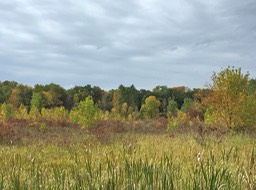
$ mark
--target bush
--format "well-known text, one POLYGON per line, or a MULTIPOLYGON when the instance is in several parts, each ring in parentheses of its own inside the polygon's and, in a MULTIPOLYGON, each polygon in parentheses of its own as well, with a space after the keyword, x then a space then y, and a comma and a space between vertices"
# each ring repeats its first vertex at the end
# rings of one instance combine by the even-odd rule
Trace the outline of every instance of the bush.
POLYGON ((71 110, 70 115, 71 121, 80 125, 81 125, 82 128, 86 128, 93 127, 99 120, 100 112, 98 106, 94 104, 94 102, 91 96, 89 96, 84 100, 86 101, 80 101, 78 105, 74 108, 71 110))
POLYGON ((3 103, 0 108, 0 120, 4 121, 13 117, 14 115, 13 108, 14 107, 10 104, 3 103))
POLYGON ((19 108, 15 111, 15 118, 18 119, 27 119, 28 117, 28 112, 26 107, 22 104, 21 104, 19 108))
POLYGON ((10 126, 7 122, 0 122, 0 142, 2 142, 6 140, 10 141, 8 142, 13 141, 10 139, 13 139, 14 135, 14 133, 10 126))
POLYGON ((177 112, 177 116, 169 116, 168 119, 168 130, 172 130, 177 128, 182 125, 183 125, 188 121, 188 117, 187 114, 179 110, 177 112))
POLYGON ((42 118, 49 120, 53 120, 54 121, 59 122, 67 120, 68 116, 68 111, 63 107, 54 107, 56 108, 48 109, 43 108, 41 112, 42 116, 42 118))
POLYGON ((32 119, 38 119, 41 115, 39 110, 36 106, 32 106, 29 113, 29 117, 32 119))

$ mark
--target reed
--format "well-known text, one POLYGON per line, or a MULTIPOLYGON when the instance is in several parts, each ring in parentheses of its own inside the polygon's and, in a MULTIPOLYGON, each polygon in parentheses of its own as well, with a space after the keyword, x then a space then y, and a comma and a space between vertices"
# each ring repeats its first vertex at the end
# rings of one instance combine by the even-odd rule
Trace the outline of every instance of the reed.
POLYGON ((89 137, 90 143, 88 139, 73 139, 69 145, 63 145, 52 143, 47 143, 43 147, 43 142, 39 142, 28 145, 18 145, 0 146, 0 189, 135 189, 192 189, 196 190, 207 189, 256 189, 255 161, 255 150, 254 139, 243 135, 234 135, 226 137, 221 143, 216 144, 212 140, 210 145, 206 147, 197 143, 193 137, 185 136, 178 136, 171 139, 165 135, 128 134, 117 137, 115 142, 108 144, 100 144, 96 139, 92 142, 93 137, 89 137))

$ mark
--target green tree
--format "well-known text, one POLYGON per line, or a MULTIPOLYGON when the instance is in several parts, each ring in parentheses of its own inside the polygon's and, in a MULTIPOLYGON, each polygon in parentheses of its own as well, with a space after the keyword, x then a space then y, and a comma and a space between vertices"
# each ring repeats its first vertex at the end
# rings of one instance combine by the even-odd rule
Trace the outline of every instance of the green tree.
POLYGON ((103 92, 102 98, 101 102, 100 107, 103 111, 111 111, 111 110, 113 106, 113 98, 114 90, 111 90, 107 92, 103 92))
POLYGON ((3 103, 0 108, 0 119, 3 120, 9 119, 13 117, 14 115, 13 106, 10 104, 3 103))
POLYGON ((192 108, 194 102, 193 99, 189 98, 185 98, 184 101, 183 106, 182 104, 181 111, 183 111, 185 113, 189 111, 190 108, 192 108))
POLYGON ((41 94, 43 98, 43 107, 48 108, 58 107, 63 106, 66 108, 70 108, 71 107, 70 103, 71 97, 70 99, 69 95, 66 90, 59 85, 58 84, 50 83, 52 84, 42 85, 35 85, 34 90, 34 92, 38 93, 42 93, 41 94))
POLYGON ((223 70, 217 74, 215 72, 212 77, 213 84, 209 86, 212 92, 209 98, 209 105, 211 106, 213 113, 219 120, 215 121, 221 125, 224 125, 230 128, 232 128, 244 125, 244 121, 242 115, 247 99, 249 80, 248 81, 249 73, 243 75, 240 68, 236 69, 233 67, 228 67, 227 69, 223 70))
POLYGON ((35 107, 40 111, 42 109, 43 105, 43 98, 41 94, 36 92, 34 92, 32 96, 31 103, 30 102, 31 106, 31 107, 35 107))
POLYGON ((251 79, 249 82, 249 95, 251 95, 255 93, 256 93, 256 79, 251 79))
POLYGON ((91 91, 92 91, 92 95, 94 102, 98 104, 98 105, 101 104, 103 93, 104 95, 104 92, 100 87, 94 86, 91 91))
MULTIPOLYGON (((91 85, 88 85, 84 86, 76 86, 68 90, 68 94, 71 98, 73 101, 73 105, 76 105, 81 101, 85 100, 86 97, 91 96, 93 97, 93 93, 95 93, 95 88, 93 91, 93 87, 92 89, 91 85)), ((97 94, 98 96, 98 93, 97 94)))
POLYGON ((176 87, 171 89, 171 98, 173 98, 177 103, 178 110, 179 108, 180 110, 184 102, 185 97, 186 98, 193 98, 194 92, 195 91, 192 91, 184 86, 180 86, 182 87, 176 87))
POLYGON ((86 128, 93 127, 97 122, 99 118, 99 111, 98 107, 94 102, 91 96, 88 96, 84 101, 80 101, 77 105, 77 106, 72 109, 70 115, 72 121, 82 126, 82 128, 86 128))
POLYGON ((154 118, 158 116, 159 116, 159 111, 160 101, 154 96, 150 96, 145 100, 145 104, 142 105, 141 110, 142 115, 146 118, 154 118))
POLYGON ((17 82, 11 81, 3 81, 5 82, 0 82, 0 103, 4 103, 5 101, 5 104, 8 100, 11 94, 12 89, 14 89, 18 84, 17 82))
POLYGON ((138 92, 136 88, 132 84, 130 87, 126 87, 122 85, 120 85, 118 89, 120 93, 119 100, 119 105, 121 105, 121 106, 125 103, 134 110, 135 110, 138 104, 138 92))
POLYGON ((166 86, 156 86, 153 90, 152 92, 155 97, 159 100, 161 104, 160 105, 160 112, 162 112, 166 113, 168 104, 167 100, 171 97, 172 97, 172 90, 166 86))
POLYGON ((145 101, 145 99, 151 95, 153 95, 151 91, 143 89, 140 89, 138 92, 138 110, 140 110, 142 106, 145 101))
POLYGON ((67 94, 66 90, 59 85, 58 84, 50 83, 52 84, 46 85, 47 93, 48 91, 51 95, 52 101, 51 103, 53 103, 49 105, 50 108, 62 106, 67 107, 68 94, 67 94))
POLYGON ((19 84, 16 88, 18 92, 19 101, 19 105, 23 105, 27 107, 31 106, 30 105, 32 94, 32 87, 25 85, 19 84))
POLYGON ((122 105, 126 103, 130 109, 131 108, 134 112, 138 105, 138 101, 139 103, 138 96, 138 92, 136 88, 132 84, 130 87, 126 87, 122 85, 121 85, 117 88, 119 89, 114 90, 112 102, 113 104, 113 111, 116 112, 121 112, 122 106, 122 105))
POLYGON ((176 113, 177 109, 177 103, 174 99, 170 98, 169 97, 167 109, 168 113, 172 114, 176 113))
POLYGON ((243 120, 245 124, 245 126, 250 127, 256 127, 256 93, 254 94, 253 94, 249 96, 248 97, 246 101, 245 106, 243 112, 241 109, 241 113, 243 113, 243 120))

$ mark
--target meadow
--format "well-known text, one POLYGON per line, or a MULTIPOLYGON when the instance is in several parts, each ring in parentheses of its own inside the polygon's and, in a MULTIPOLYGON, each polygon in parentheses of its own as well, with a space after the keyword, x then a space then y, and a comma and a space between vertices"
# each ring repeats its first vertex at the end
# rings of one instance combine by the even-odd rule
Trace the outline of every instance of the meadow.
POLYGON ((243 74, 241 68, 229 67, 211 76, 212 82, 207 89, 189 89, 184 86, 178 87, 156 86, 152 91, 143 89, 137 90, 134 85, 127 87, 121 85, 116 89, 106 91, 96 86, 76 86, 67 90, 57 84, 42 85, 38 84, 32 87, 12 81, 0 82, 0 189, 67 189, 77 189, 96 190, 100 189, 157 190, 165 189, 190 190, 237 190, 256 190, 255 160, 256 156, 255 144, 256 130, 256 79, 249 78, 249 73, 243 74))
POLYGON ((0 189, 115 189, 119 190, 124 189, 209 189, 256 189, 255 162, 256 155, 255 144, 255 136, 251 134, 230 132, 211 132, 204 134, 196 131, 192 132, 185 132, 175 131, 171 133, 161 129, 149 132, 134 130, 127 130, 116 124, 115 130, 108 126, 92 131, 73 126, 69 127, 50 127, 46 125, 41 126, 13 127, 12 139, 2 139, 0 147, 0 189))

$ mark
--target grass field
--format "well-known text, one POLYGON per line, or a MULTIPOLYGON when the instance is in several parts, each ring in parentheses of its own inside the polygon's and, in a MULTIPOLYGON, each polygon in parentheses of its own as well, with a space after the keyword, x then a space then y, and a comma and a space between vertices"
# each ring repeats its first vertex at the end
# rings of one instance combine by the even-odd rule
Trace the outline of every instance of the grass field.
POLYGON ((226 134, 219 138, 213 135, 209 135, 200 140, 199 137, 192 134, 172 133, 150 133, 126 132, 98 134, 77 128, 28 128, 15 128, 15 134, 22 134, 22 137, 13 142, 5 141, 0 145, 0 189, 115 189, 119 190, 124 189, 225 189, 256 189, 255 160, 256 156, 255 143, 255 138, 249 135, 232 133, 226 134))

